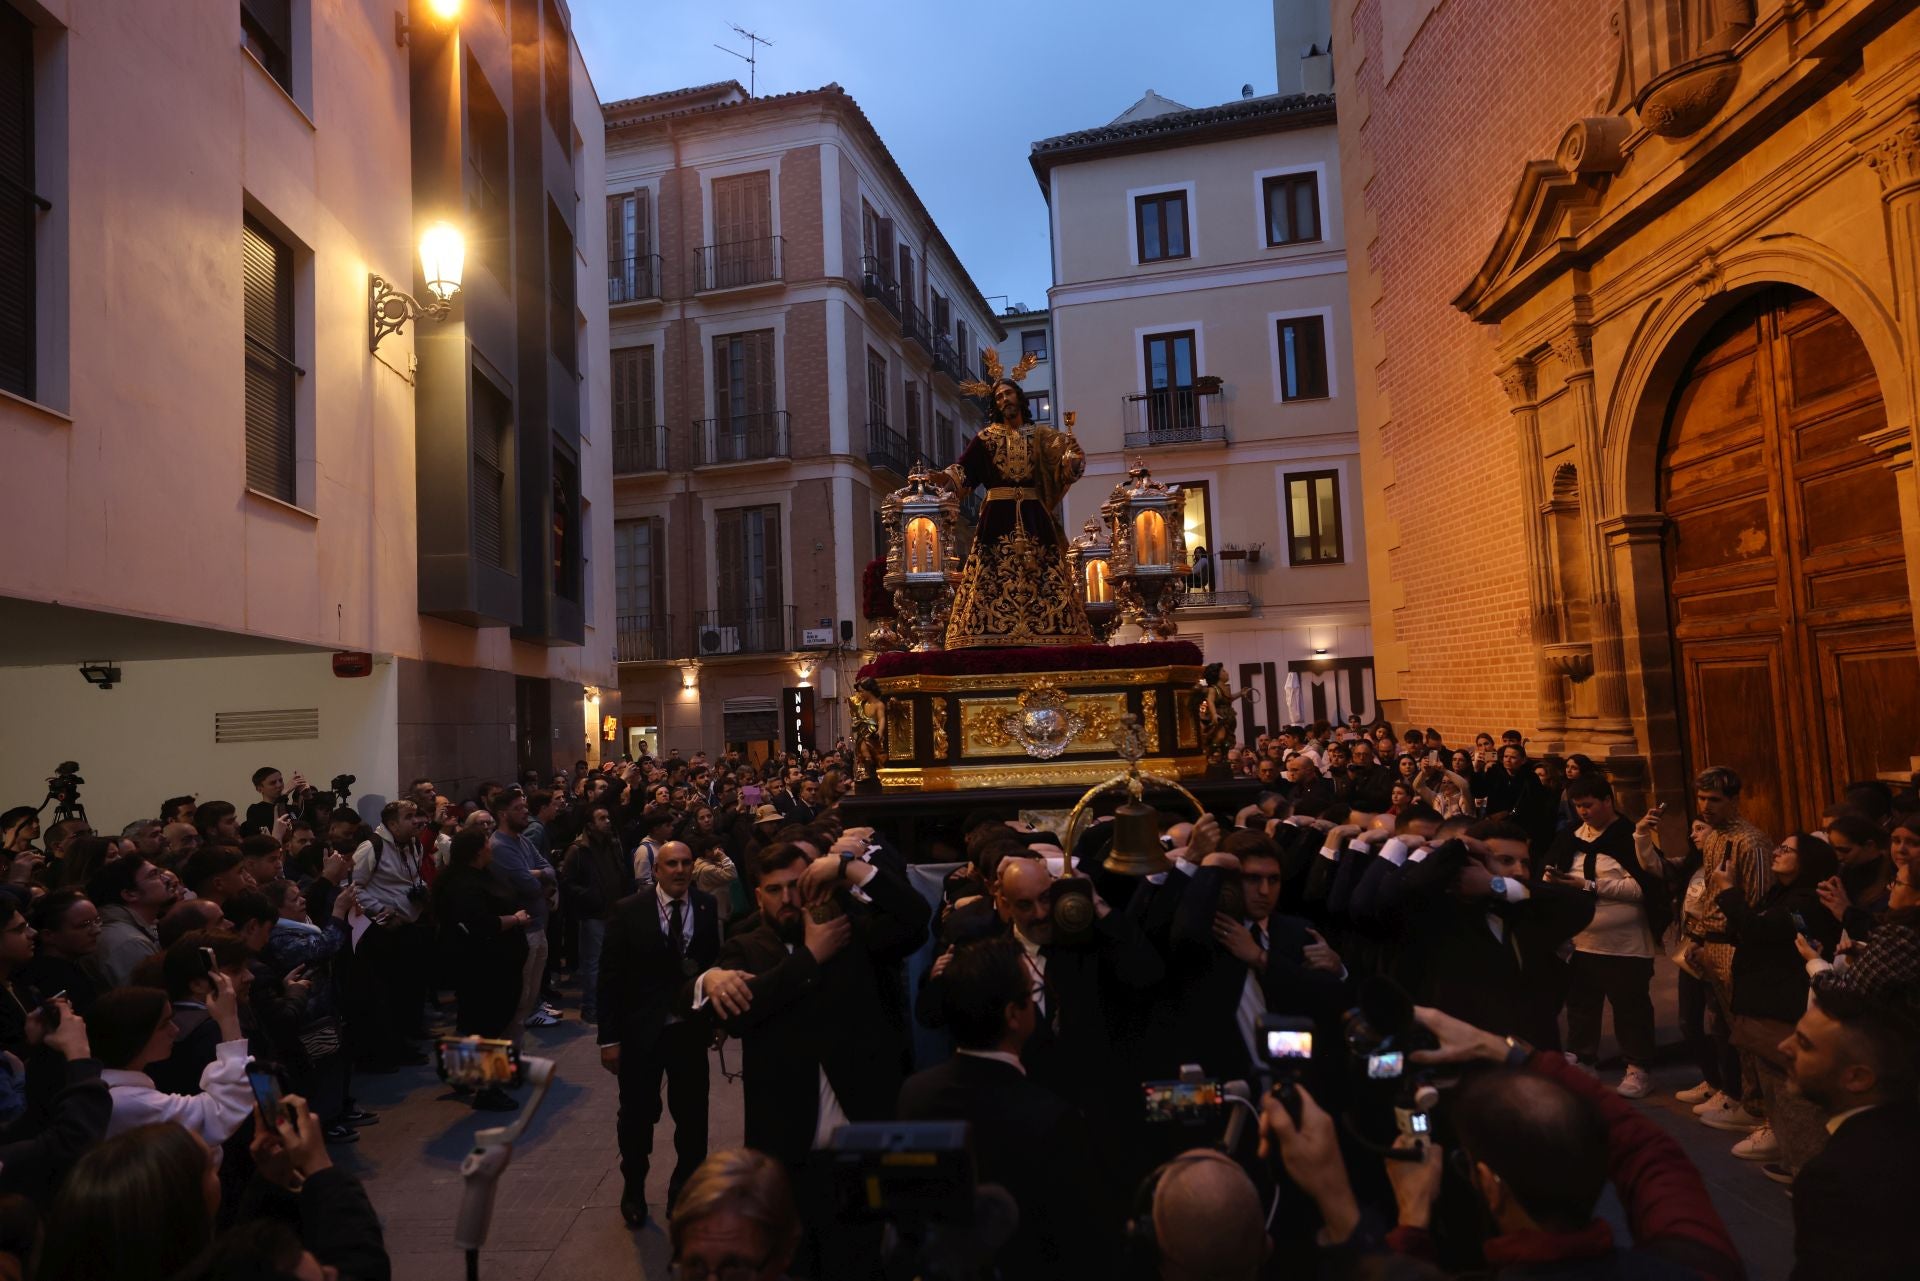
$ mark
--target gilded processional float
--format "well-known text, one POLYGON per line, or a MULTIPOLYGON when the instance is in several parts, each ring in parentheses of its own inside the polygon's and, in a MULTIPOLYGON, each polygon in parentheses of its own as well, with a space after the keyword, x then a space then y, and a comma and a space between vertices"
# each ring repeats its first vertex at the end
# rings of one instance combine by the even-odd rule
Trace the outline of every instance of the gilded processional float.
POLYGON ((1127 792, 1121 827, 1138 829, 1143 790, 1156 785, 1180 794, 1196 810, 1240 802, 1245 787, 1226 781, 1225 756, 1236 718, 1223 673, 1192 642, 1173 639, 1189 573, 1181 490, 1156 482, 1138 461, 1071 541, 1056 521, 1063 496, 1083 474, 1085 457, 1066 413, 1064 431, 1030 422, 1020 381, 1032 367, 1029 359, 1004 372, 992 350, 982 352, 987 380, 962 386, 989 405, 989 420, 944 470, 915 466, 905 486, 883 499, 886 557, 869 568, 865 604, 873 659, 860 670, 851 696, 855 794, 842 804, 851 819, 899 828, 931 810, 1018 808, 1072 802, 1076 830, 1101 791, 1127 792), (960 557, 963 500, 982 494, 970 548, 960 557), (1194 790, 1223 793, 1204 806, 1194 790))

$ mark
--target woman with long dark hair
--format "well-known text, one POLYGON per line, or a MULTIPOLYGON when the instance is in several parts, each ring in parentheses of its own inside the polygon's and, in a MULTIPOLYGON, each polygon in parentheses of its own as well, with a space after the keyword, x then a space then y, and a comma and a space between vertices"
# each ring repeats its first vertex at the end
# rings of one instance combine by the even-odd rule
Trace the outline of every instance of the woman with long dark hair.
MULTIPOLYGON (((455 978, 458 1033, 489 1038, 507 1037, 521 996, 521 975, 528 949, 525 931, 531 919, 511 887, 490 872, 491 854, 486 835, 467 827, 454 836, 449 851, 449 862, 433 887, 434 910, 449 971, 455 978)), ((494 1086, 473 1096, 474 1107, 490 1110, 510 1110, 518 1104, 502 1090, 494 1086)))
POLYGON ((1773 853, 1770 863, 1773 883, 1758 905, 1750 905, 1735 884, 1731 867, 1723 863, 1709 878, 1735 947, 1731 963, 1731 1011, 1735 1044, 1751 1059, 1760 1083, 1769 1123, 1745 1136, 1732 1150, 1743 1159, 1773 1162, 1790 1172, 1817 1153, 1824 1138, 1819 1111, 1787 1090, 1787 1061, 1777 1048, 1806 1008, 1809 980, 1795 940, 1804 937, 1830 957, 1840 936, 1841 924, 1821 902, 1817 885, 1838 873, 1839 860, 1828 842, 1805 832, 1785 838, 1773 853))

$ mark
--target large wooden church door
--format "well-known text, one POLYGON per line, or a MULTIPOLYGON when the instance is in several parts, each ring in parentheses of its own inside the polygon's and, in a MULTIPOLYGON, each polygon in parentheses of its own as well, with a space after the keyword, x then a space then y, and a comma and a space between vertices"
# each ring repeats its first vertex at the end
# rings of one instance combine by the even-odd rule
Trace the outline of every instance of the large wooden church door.
POLYGON ((1782 287, 1761 294, 1729 315, 1704 339, 1675 395, 1661 461, 1661 503, 1669 518, 1665 563, 1689 771, 1715 764, 1732 766, 1746 779, 1745 816, 1776 837, 1813 823, 1849 782, 1910 768, 1920 716, 1920 689, 1894 476, 1859 439, 1885 423, 1884 407, 1868 355, 1856 332, 1830 306, 1803 291, 1782 287))

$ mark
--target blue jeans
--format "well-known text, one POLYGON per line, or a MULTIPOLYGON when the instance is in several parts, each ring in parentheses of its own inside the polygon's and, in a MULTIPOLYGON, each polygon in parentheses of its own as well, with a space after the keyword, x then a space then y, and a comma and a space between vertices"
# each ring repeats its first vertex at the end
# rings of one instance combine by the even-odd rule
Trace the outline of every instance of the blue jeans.
POLYGON ((581 1006, 583 1020, 597 1021, 598 982, 600 962, 608 921, 601 919, 579 919, 578 924, 578 971, 581 983, 581 1006))

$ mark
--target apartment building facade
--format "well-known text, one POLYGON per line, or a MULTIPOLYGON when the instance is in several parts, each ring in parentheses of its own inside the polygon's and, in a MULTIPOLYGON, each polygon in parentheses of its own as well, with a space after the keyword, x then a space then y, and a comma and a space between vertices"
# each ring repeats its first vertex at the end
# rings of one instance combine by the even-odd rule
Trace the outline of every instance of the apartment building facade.
POLYGON ((622 751, 765 750, 831 743, 843 733, 846 681, 858 664, 862 571, 884 548, 878 507, 919 459, 945 466, 978 424, 979 409, 960 394, 958 381, 978 376, 981 346, 1003 338, 1002 328, 857 103, 838 86, 757 99, 731 81, 606 104, 606 226, 613 404, 614 566, 619 639, 622 751))
POLYGON ((1050 209, 1054 284, 1050 292, 1055 413, 1071 410, 1088 457, 1087 476, 1066 499, 1067 528, 1076 533, 1135 459, 1186 494, 1186 535, 1193 572, 1179 630, 1226 666, 1237 687, 1258 686, 1255 714, 1242 720, 1247 738, 1288 720, 1374 715, 1360 472, 1347 335, 1346 256, 1333 99, 1324 93, 1244 98, 1218 107, 1191 109, 1150 92, 1107 126, 1036 142, 1030 159, 1050 209))
POLYGON ((357 0, 321 7, 290 0, 115 7, 111 20, 67 0, 0 2, 6 218, 0 220, 0 468, 14 480, 0 523, 0 685, 12 729, 0 739, 0 787, 10 803, 37 800, 56 759, 81 763, 88 811, 101 829, 155 814, 161 797, 189 792, 244 801, 252 769, 266 763, 320 782, 350 772, 364 813, 422 774, 455 791, 593 754, 587 687, 611 683, 611 577, 595 592, 594 525, 612 515, 606 463, 602 239, 578 236, 579 191, 601 187, 599 109, 561 0, 474 0, 447 19, 416 3, 397 43, 394 5, 357 0), (416 314, 396 331, 373 278, 431 304, 420 233, 443 220, 465 233, 461 283, 443 321, 416 314))
POLYGON ((1000 314, 1000 320, 1005 329, 1005 336, 996 345, 996 353, 1004 368, 1010 369, 1030 356, 1036 361, 1021 384, 1026 394, 1031 418, 1037 423, 1058 426, 1054 408, 1051 312, 1045 308, 1033 308, 1014 303, 1000 314))

